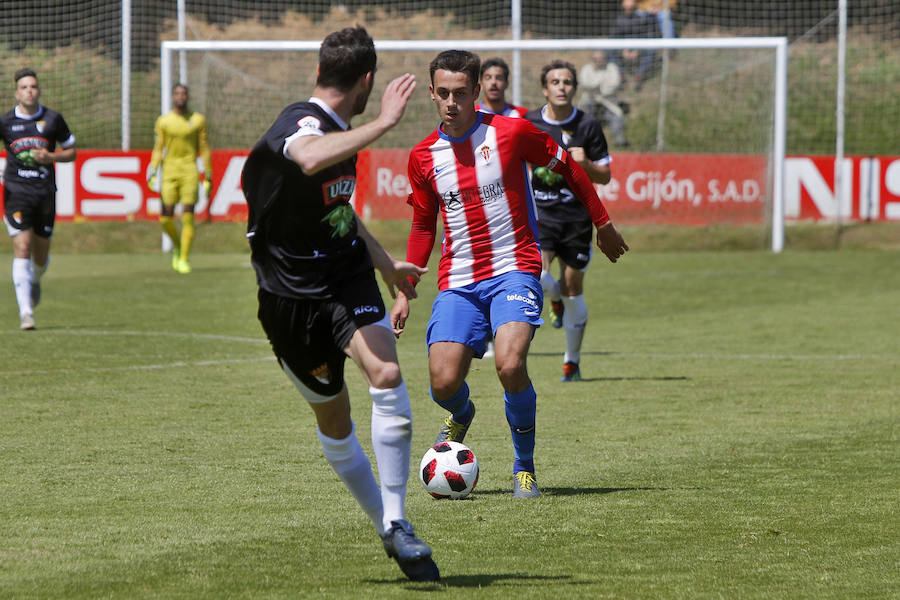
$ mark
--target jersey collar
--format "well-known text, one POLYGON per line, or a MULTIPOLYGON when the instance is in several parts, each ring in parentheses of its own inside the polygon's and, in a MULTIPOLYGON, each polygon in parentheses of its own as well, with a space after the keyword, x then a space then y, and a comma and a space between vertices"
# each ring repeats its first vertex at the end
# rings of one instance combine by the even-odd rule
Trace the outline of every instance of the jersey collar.
POLYGON ((579 110, 577 107, 573 106, 573 110, 569 117, 562 121, 553 120, 547 116, 548 109, 548 105, 544 105, 541 109, 541 116, 544 121, 549 124, 554 125, 563 125, 568 123, 574 120, 579 110))
POLYGON ((14 109, 15 115, 18 118, 25 120, 35 120, 43 116, 45 109, 44 105, 39 105, 38 111, 34 114, 28 114, 20 111, 19 105, 16 105, 14 109))
POLYGON ((349 129, 349 125, 341 119, 325 101, 317 97, 311 97, 308 101, 315 104, 324 110, 335 122, 339 127, 345 131, 349 129))
POLYGON ((438 129, 439 136, 443 139, 448 140, 453 143, 458 143, 463 141, 469 137, 482 123, 484 113, 480 111, 475 111, 476 117, 475 123, 473 125, 468 131, 461 136, 455 138, 448 135, 443 131, 443 123, 439 124, 438 129))

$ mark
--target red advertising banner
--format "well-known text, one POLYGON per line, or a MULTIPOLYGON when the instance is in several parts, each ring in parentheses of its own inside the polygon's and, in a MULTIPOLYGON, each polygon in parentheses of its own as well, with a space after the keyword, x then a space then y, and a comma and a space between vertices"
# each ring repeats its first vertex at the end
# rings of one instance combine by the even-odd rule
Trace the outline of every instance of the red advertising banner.
MULTIPOLYGON (((613 178, 608 185, 596 189, 616 222, 635 224, 667 224, 762 223, 766 220, 772 191, 767 188, 767 157, 751 155, 615 153, 612 165, 613 178)), ((834 157, 791 156, 785 161, 785 215, 788 220, 828 221, 840 217, 849 220, 900 221, 900 156, 846 157, 842 164, 843 195, 834 194, 834 157)), ((76 162, 57 164, 57 217, 61 220, 118 220, 157 219, 160 207, 159 194, 148 190, 145 177, 151 151, 130 152, 78 150, 76 162)), ((405 200, 410 190, 406 173, 408 150, 372 150, 360 151, 355 201, 357 210, 367 219, 409 219, 412 213, 405 200)), ((245 221, 248 211, 239 182, 247 150, 213 150, 214 188, 210 199, 201 196, 196 212, 219 221, 245 221)), ((5 165, 5 157, 0 154, 0 169, 5 165)))

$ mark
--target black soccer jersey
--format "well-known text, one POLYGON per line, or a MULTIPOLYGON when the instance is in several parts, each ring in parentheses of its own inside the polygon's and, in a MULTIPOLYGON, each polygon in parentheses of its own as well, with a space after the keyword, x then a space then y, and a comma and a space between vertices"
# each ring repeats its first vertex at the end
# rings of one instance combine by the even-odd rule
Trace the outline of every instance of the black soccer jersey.
MULTIPOLYGON (((559 144, 565 148, 576 147, 584 148, 586 156, 593 161, 609 160, 607 141, 598 121, 577 108, 573 108, 573 112, 565 122, 546 121, 542 107, 528 112, 525 117, 539 129, 547 133, 559 144)), ((536 206, 541 210, 541 220, 548 218, 547 209, 552 209, 551 218, 555 220, 590 219, 589 213, 560 176, 554 177, 552 172, 549 178, 556 181, 548 182, 535 174, 531 177, 536 206)))
POLYGON ((356 156, 310 175, 304 174, 300 167, 284 154, 285 147, 302 135, 322 135, 343 130, 336 115, 324 104, 313 100, 288 106, 254 147, 245 164, 242 176, 242 186, 249 207, 248 230, 252 261, 260 287, 276 295, 293 298, 328 299, 346 281, 373 267, 364 241, 358 235, 356 219, 350 201, 356 182, 356 156))
POLYGON ((18 114, 17 108, 0 117, 0 135, 5 143, 7 154, 7 161, 4 173, 4 186, 11 192, 41 194, 56 191, 54 164, 43 165, 35 161, 32 155, 32 149, 43 148, 50 152, 55 151, 58 142, 64 149, 75 145, 75 139, 61 114, 40 105, 38 112, 34 115, 18 114))

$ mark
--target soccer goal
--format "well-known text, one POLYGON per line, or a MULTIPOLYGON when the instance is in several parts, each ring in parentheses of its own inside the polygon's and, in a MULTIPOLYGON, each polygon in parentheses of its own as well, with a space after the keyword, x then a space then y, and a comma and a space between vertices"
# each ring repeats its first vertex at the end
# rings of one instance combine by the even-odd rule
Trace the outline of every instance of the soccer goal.
MULTIPOLYGON (((655 53, 654 72, 640 91, 626 86, 621 93, 632 109, 627 122, 631 148, 610 148, 619 165, 633 165, 639 175, 619 182, 619 194, 631 194, 650 209, 663 205, 671 210, 697 211, 698 205, 708 206, 703 223, 744 224, 754 221, 762 226, 774 252, 780 252, 784 245, 784 179, 788 43, 784 37, 717 38, 482 40, 375 40, 380 62, 373 99, 362 120, 374 117, 383 86, 395 76, 407 71, 418 76, 419 87, 401 124, 377 142, 376 148, 408 149, 437 125, 437 118, 427 92, 428 65, 436 52, 450 48, 469 49, 484 58, 500 55, 511 67, 510 101, 534 109, 545 103, 539 84, 541 67, 555 59, 568 60, 579 70, 597 49, 612 53, 627 48, 655 53), (762 173, 747 193, 730 177, 717 177, 717 164, 745 164, 731 159, 750 156, 762 173), (701 162, 710 189, 697 190, 697 184, 678 179, 670 165, 701 162), (740 206, 740 211, 722 209, 727 202, 740 206)), ((246 40, 242 41, 163 41, 160 52, 162 113, 170 109, 171 85, 190 76, 192 105, 208 116, 211 144, 217 148, 249 148, 286 104, 307 98, 314 87, 319 41, 246 40)), ((620 213, 612 196, 603 199, 613 204, 613 214, 620 213)), ((692 223, 686 216, 678 222, 692 223)))

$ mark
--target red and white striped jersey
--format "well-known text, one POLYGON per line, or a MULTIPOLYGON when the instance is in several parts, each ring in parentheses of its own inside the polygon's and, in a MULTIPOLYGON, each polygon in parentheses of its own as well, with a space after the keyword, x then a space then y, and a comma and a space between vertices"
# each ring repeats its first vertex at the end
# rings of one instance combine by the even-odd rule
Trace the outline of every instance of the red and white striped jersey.
POLYGON ((411 150, 408 171, 412 192, 407 200, 413 209, 413 220, 407 251, 407 260, 421 266, 426 265, 435 241, 437 213, 441 213, 444 229, 444 237, 438 273, 439 290, 460 287, 511 271, 524 271, 540 276, 541 260, 537 229, 537 213, 530 185, 527 163, 547 167, 564 175, 575 193, 587 206, 595 223, 602 224, 609 220, 592 184, 582 168, 569 160, 567 152, 551 138, 527 120, 477 112, 475 125, 461 138, 450 138, 439 128, 411 150))
POLYGON ((528 110, 523 107, 517 106, 507 103, 503 111, 499 112, 496 112, 479 103, 475 107, 476 110, 490 114, 498 114, 502 116, 513 117, 524 117, 528 110))

